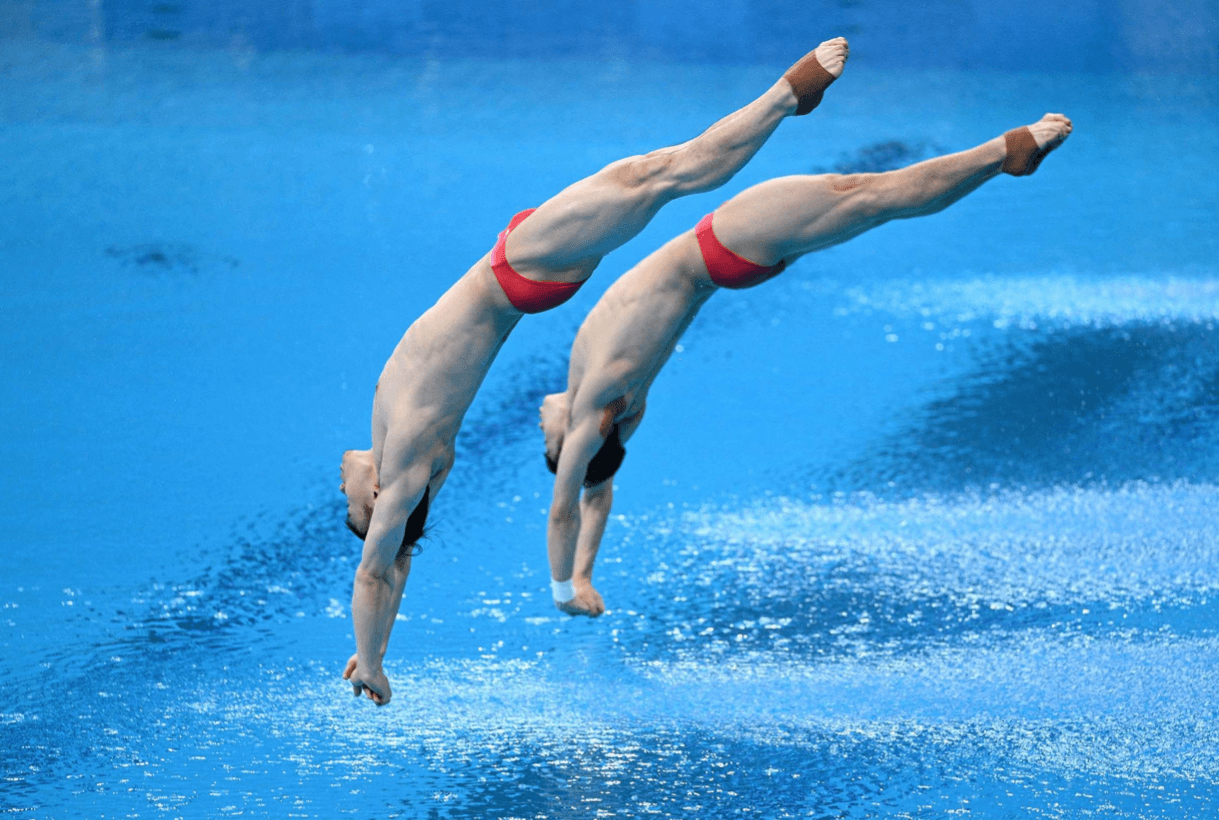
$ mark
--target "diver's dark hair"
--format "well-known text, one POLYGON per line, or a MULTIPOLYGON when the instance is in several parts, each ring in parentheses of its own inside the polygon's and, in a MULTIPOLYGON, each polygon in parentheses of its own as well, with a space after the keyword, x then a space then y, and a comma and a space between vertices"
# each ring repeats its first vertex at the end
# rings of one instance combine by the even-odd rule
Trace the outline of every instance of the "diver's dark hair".
POLYGON ((398 553, 399 557, 406 555, 417 555, 422 551, 417 542, 426 534, 426 523, 429 510, 430 484, 425 490, 423 497, 409 516, 405 528, 403 540, 398 553))
MULTIPOLYGON (((618 425, 614 425, 608 437, 601 447, 591 460, 586 470, 583 487, 590 488, 612 478, 621 465, 626 453, 621 441, 618 425)), ((546 453, 545 458, 548 470, 557 474, 558 461, 546 453)))
POLYGON ((583 484, 587 489, 612 478, 622 464, 626 451, 622 444, 618 425, 615 424, 605 442, 591 460, 587 468, 583 484))
MULTIPOLYGON (((428 485, 422 498, 408 518, 405 529, 403 539, 397 554, 397 558, 416 555, 422 551, 417 542, 425 536, 427 532, 426 523, 429 511, 430 487, 428 485)), ((367 530, 361 533, 348 515, 345 523, 349 530, 362 541, 366 539, 367 530)), ((372 505, 365 505, 366 518, 371 522, 372 512, 372 505)))

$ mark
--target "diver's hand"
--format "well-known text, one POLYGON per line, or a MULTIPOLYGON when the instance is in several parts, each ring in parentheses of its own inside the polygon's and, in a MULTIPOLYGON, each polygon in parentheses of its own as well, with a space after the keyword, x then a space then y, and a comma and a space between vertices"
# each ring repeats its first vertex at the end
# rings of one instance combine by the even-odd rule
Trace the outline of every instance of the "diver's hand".
POLYGON ((389 682, 383 671, 379 670, 371 674, 361 672, 358 667, 358 654, 353 654, 349 659, 343 674, 344 679, 348 680, 353 686, 353 694, 357 697, 362 694, 366 695, 378 705, 385 705, 390 701, 392 694, 389 682))
POLYGON ((605 612, 605 606, 601 596, 589 582, 576 580, 574 584, 575 597, 568 602, 555 604, 558 609, 570 615, 583 615, 591 617, 597 617, 605 612))

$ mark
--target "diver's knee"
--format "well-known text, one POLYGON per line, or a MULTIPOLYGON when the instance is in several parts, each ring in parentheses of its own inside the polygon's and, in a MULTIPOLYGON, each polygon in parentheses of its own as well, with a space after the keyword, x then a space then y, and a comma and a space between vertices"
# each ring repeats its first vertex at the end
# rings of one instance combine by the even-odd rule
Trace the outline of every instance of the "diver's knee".
POLYGON ((831 193, 858 218, 872 218, 883 215, 890 206, 888 200, 883 174, 869 173, 827 174, 827 180, 831 193))
POLYGON ((606 167, 603 172, 606 182, 619 187, 625 192, 633 192, 643 187, 652 186, 668 178, 675 161, 675 155, 670 151, 663 150, 625 158, 606 167))

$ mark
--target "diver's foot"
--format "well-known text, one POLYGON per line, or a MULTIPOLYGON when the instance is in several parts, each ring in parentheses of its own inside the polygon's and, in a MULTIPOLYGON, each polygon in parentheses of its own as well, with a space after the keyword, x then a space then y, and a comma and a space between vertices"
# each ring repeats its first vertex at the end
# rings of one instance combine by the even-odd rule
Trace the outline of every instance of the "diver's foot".
POLYGON ((1006 132, 1004 136, 1007 154, 1001 170, 1015 176, 1032 175, 1046 155, 1059 146, 1072 132, 1072 123, 1065 115, 1054 113, 1048 113, 1035 123, 1006 132))
POLYGON ((842 74, 849 54, 849 46, 845 38, 839 37, 821 43, 815 50, 808 53, 789 69, 783 76, 791 86, 796 100, 795 116, 804 115, 813 110, 820 102, 825 89, 842 74))

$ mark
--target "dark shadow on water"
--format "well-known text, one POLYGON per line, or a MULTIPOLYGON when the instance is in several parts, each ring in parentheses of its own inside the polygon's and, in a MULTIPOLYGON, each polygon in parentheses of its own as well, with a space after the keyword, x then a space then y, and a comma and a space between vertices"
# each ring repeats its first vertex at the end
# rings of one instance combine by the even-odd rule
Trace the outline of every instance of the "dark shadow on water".
POLYGON ((234 269, 240 265, 239 260, 228 256, 212 258, 190 245, 179 243, 150 242, 127 246, 107 246, 104 250, 105 255, 125 266, 137 269, 150 275, 196 275, 206 270, 219 268, 234 269))
POLYGON ((976 368, 905 419, 898 431, 873 445, 864 455, 830 477, 807 476, 835 490, 863 490, 884 495, 1010 487, 1039 488, 1058 485, 1118 484, 1130 481, 1215 481, 1219 474, 1219 334, 1201 324, 1146 324, 1129 326, 1039 333, 1032 343, 1008 342, 984 355, 976 368))
POLYGON ((931 141, 915 141, 889 140, 866 146, 851 153, 842 153, 831 166, 814 166, 808 173, 817 174, 835 173, 839 174, 876 173, 899 169, 928 158, 949 153, 947 149, 931 141))

